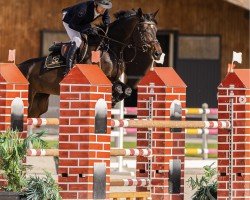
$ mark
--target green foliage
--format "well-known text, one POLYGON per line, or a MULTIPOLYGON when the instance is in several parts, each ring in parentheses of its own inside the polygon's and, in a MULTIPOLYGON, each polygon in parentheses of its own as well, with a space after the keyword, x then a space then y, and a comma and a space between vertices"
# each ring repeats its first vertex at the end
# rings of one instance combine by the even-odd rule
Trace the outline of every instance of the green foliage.
POLYGON ((6 188, 2 188, 8 191, 18 192, 22 191, 22 190, 25 185, 25 180, 26 170, 27 166, 23 164, 22 160, 23 161, 26 155, 26 152, 29 147, 29 144, 31 144, 35 142, 39 144, 41 148, 45 146, 47 144, 40 138, 44 133, 45 132, 38 133, 34 133, 30 135, 26 138, 22 140, 22 135, 16 131, 8 130, 4 133, 0 133, 0 170, 3 170, 5 176, 8 181, 8 184, 6 188))
POLYGON ((30 200, 60 200, 59 189, 57 184, 49 173, 45 171, 45 177, 41 178, 37 176, 26 178, 26 171, 29 167, 22 162, 25 159, 27 150, 29 149, 30 144, 34 145, 35 143, 36 148, 46 148, 47 145, 45 141, 40 138, 46 133, 44 132, 34 133, 23 139, 21 134, 16 131, 8 130, 4 133, 0 133, 0 170, 2 170, 8 183, 7 187, 3 188, 4 190, 9 191, 21 193, 25 195, 30 200))
POLYGON ((216 200, 217 198, 217 180, 213 177, 217 175, 216 170, 216 169, 211 167, 215 164, 214 163, 209 166, 205 166, 204 169, 204 174, 200 179, 196 176, 195 180, 191 177, 189 178, 187 182, 192 189, 193 190, 197 190, 192 197, 193 200, 216 200))
POLYGON ((59 188, 57 184, 51 175, 51 174, 45 171, 46 176, 44 177, 33 176, 28 178, 27 183, 27 188, 25 192, 27 196, 27 200, 61 200, 61 198, 59 194, 59 188))

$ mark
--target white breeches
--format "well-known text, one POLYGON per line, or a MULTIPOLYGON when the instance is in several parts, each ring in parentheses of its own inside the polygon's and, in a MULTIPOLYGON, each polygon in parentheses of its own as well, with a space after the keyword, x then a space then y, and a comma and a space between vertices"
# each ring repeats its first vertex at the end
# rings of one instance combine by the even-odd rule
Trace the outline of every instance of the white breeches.
MULTIPOLYGON (((79 48, 82 42, 81 37, 81 36, 80 32, 74 30, 69 27, 69 24, 68 24, 64 22, 63 23, 63 24, 68 35, 70 39, 70 40, 75 42, 77 47, 79 48)), ((63 14, 63 18, 64 16, 66 14, 63 14)))

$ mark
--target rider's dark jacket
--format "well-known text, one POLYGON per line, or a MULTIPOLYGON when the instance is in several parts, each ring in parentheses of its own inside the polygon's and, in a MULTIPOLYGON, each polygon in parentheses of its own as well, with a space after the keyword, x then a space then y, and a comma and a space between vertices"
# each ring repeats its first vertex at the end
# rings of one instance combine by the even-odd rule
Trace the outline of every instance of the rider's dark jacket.
POLYGON ((94 18, 94 13, 95 5, 93 0, 85 2, 66 8, 62 10, 63 13, 66 12, 66 14, 63 19, 64 22, 68 24, 70 28, 79 32, 84 32, 90 28, 91 27, 90 23, 92 22, 101 16, 102 16, 102 20, 105 26, 108 26, 110 23, 110 16, 108 10, 105 11, 103 15, 99 15, 98 17, 94 18))

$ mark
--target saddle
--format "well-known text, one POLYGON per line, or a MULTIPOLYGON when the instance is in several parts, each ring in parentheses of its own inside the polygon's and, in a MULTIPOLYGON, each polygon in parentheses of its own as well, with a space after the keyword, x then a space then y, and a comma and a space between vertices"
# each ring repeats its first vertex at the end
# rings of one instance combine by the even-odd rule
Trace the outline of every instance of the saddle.
MULTIPOLYGON (((70 42, 62 43, 64 42, 54 42, 54 44, 48 49, 50 52, 50 53, 46 58, 44 66, 45 69, 47 70, 66 66, 66 60, 69 49, 71 45, 70 42)), ((84 38, 82 43, 79 49, 77 50, 76 55, 77 55, 76 58, 78 58, 81 53, 81 58, 82 60, 87 51, 88 47, 86 38, 84 38)))
POLYGON ((50 53, 46 58, 45 64, 45 68, 50 69, 66 66, 66 61, 67 53, 70 47, 70 42, 66 43, 61 43, 63 42, 57 43, 55 42, 49 49, 50 53))

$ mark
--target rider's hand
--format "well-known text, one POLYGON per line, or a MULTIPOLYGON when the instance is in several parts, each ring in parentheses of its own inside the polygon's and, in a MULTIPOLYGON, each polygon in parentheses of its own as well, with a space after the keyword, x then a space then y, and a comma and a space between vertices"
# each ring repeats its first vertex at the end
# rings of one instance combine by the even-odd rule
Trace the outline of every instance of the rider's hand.
POLYGON ((106 33, 109 28, 109 24, 104 24, 104 32, 106 33))
POLYGON ((96 28, 91 28, 90 30, 90 34, 94 35, 98 35, 98 32, 96 28))

